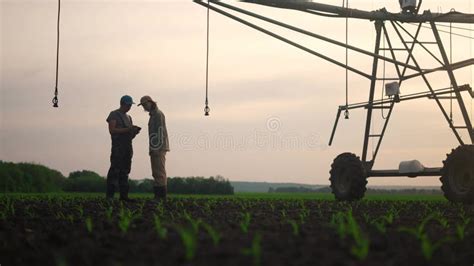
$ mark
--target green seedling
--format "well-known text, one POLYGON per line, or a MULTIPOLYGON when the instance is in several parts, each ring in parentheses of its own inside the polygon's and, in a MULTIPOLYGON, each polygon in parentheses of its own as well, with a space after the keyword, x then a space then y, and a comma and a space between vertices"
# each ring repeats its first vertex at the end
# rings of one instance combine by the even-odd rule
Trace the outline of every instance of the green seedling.
POLYGON ((346 238, 347 236, 351 236, 354 241, 354 243, 351 248, 351 254, 360 260, 366 259, 369 251, 369 240, 367 236, 363 234, 357 222, 352 214, 352 210, 349 210, 347 213, 341 212, 336 213, 331 219, 331 225, 336 229, 339 236, 341 240, 346 238))
POLYGON ((451 241, 451 237, 445 237, 435 242, 431 242, 427 235, 428 234, 423 234, 421 239, 420 239, 423 256, 428 260, 431 260, 433 255, 435 251, 441 247, 442 245, 451 241))
POLYGON ((221 236, 212 226, 206 223, 202 222, 201 225, 204 228, 211 238, 213 242, 214 246, 218 246, 219 242, 220 242, 221 236))
POLYGON ((92 220, 90 216, 88 216, 85 220, 85 222, 86 228, 89 233, 92 233, 93 229, 93 224, 92 220))
POLYGON ((260 233, 257 233, 252 241, 252 244, 250 248, 246 248, 242 250, 242 253, 247 256, 251 256, 253 259, 253 264, 254 266, 258 266, 261 265, 261 260, 262 252, 261 243, 262 237, 260 233))
POLYGON ((111 206, 109 206, 105 211, 106 220, 109 222, 112 222, 113 207, 111 206))
POLYGON ((398 217, 398 213, 397 212, 389 211, 388 213, 378 218, 371 222, 369 221, 368 223, 372 225, 380 232, 384 234, 386 233, 386 229, 387 225, 391 225, 396 217, 398 217))
POLYGON ((25 213, 28 218, 34 218, 36 217, 34 212, 32 211, 31 210, 31 206, 27 206, 25 209, 25 213))
POLYGON ((435 212, 433 217, 443 228, 448 229, 449 227, 449 223, 448 221, 441 212, 437 211, 439 212, 435 212))
POLYGON ((270 202, 269 204, 270 210, 271 208, 272 213, 275 212, 275 206, 273 202, 270 202))
POLYGON ((305 223, 307 218, 309 217, 310 213, 309 209, 303 208, 305 209, 301 209, 300 214, 299 212, 300 221, 302 224, 305 223))
POLYGON ((242 219, 240 223, 240 227, 243 233, 248 233, 248 229, 250 224, 251 218, 251 217, 250 213, 246 212, 247 213, 242 214, 242 219))
POLYGON ((162 201, 161 201, 156 205, 155 210, 156 208, 156 213, 159 217, 163 217, 164 216, 165 208, 164 210, 164 205, 162 201))
POLYGON ((55 218, 58 220, 66 220, 66 216, 62 211, 58 211, 60 212, 55 213, 55 218))
POLYGON ((135 212, 136 216, 138 217, 142 217, 143 213, 144 205, 145 205, 145 201, 140 201, 138 204, 138 208, 135 212))
POLYGON ((73 214, 69 214, 64 218, 72 224, 74 221, 74 215, 73 214))
POLYGON ((154 214, 154 226, 155 230, 160 238, 161 239, 165 239, 167 235, 168 230, 163 226, 161 220, 160 221, 160 216, 156 214, 154 214))
POLYGON ((127 233, 133 221, 136 217, 135 215, 130 209, 121 207, 119 214, 119 222, 118 224, 119 228, 123 234, 127 233))
POLYGON ((9 197, 6 197, 4 203, 4 207, 2 211, 0 211, 0 216, 2 220, 7 220, 9 216, 10 217, 16 216, 15 215, 15 209, 13 200, 9 197))
POLYGON ((184 246, 185 250, 185 258, 187 261, 191 261, 194 257, 196 253, 197 247, 197 235, 193 228, 186 228, 178 227, 176 228, 184 246))
POLYGON ((193 203, 192 204, 197 208, 195 209, 199 209, 202 207, 200 206, 199 205, 195 200, 191 202, 193 203))
POLYGON ((293 234, 293 235, 298 236, 299 234, 299 226, 297 222, 295 220, 291 219, 289 221, 288 219, 288 224, 290 224, 292 228, 293 234))
POLYGON ((436 218, 437 214, 435 213, 424 218, 418 226, 414 228, 403 227, 399 229, 400 232, 404 232, 412 235, 419 240, 421 249, 423 255, 426 260, 431 260, 434 253, 439 248, 444 244, 451 241, 451 237, 445 237, 437 241, 433 242, 429 239, 427 232, 426 233, 425 228, 428 222, 436 218))
POLYGON ((342 240, 346 237, 347 233, 345 219, 345 215, 343 212, 339 212, 337 213, 332 215, 330 223, 331 227, 335 228, 340 240, 342 240))
POLYGON ((78 211, 79 214, 78 217, 80 219, 82 219, 84 214, 84 210, 82 205, 79 205, 74 208, 78 211))
POLYGON ((209 202, 206 202, 203 207, 203 210, 206 215, 211 215, 212 213, 211 207, 209 202))
POLYGON ((199 230, 199 225, 200 225, 202 221, 199 219, 193 219, 185 210, 183 215, 186 220, 191 224, 193 230, 197 233, 199 230))
POLYGON ((370 224, 371 223, 371 219, 369 214, 367 213, 363 213, 362 215, 364 220, 366 224, 370 224))
POLYGON ((466 228, 470 222, 471 219, 470 218, 466 218, 462 220, 461 223, 457 224, 456 225, 456 233, 458 237, 460 240, 464 240, 465 236, 465 232, 466 228))

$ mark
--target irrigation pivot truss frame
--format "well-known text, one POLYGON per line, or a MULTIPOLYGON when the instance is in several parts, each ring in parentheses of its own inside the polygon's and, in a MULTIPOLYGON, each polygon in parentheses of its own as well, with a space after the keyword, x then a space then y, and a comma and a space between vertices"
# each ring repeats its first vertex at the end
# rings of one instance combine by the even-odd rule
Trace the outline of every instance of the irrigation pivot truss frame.
POLYGON ((313 55, 341 67, 370 81, 368 102, 339 105, 336 118, 328 145, 332 145, 339 119, 343 112, 353 109, 367 109, 362 152, 361 158, 352 153, 344 153, 336 157, 331 167, 331 188, 338 200, 353 200, 362 198, 366 192, 367 177, 406 176, 410 177, 423 176, 441 176, 442 189, 449 200, 457 202, 474 202, 474 128, 463 98, 464 93, 474 99, 474 92, 469 84, 459 85, 453 71, 474 65, 474 58, 452 63, 441 38, 437 23, 455 23, 474 24, 474 14, 466 14, 454 11, 442 14, 428 11, 418 14, 421 2, 413 13, 391 13, 384 9, 373 11, 365 11, 301 0, 247 0, 239 1, 249 3, 294 10, 331 18, 349 18, 373 21, 376 35, 374 52, 368 51, 270 18, 218 0, 193 0, 198 4, 313 55), (460 145, 446 159, 442 167, 429 168, 423 166, 417 161, 402 162, 397 170, 374 170, 373 166, 376 159, 389 122, 396 105, 400 102, 428 97, 435 102, 460 145), (323 54, 324 51, 316 51, 293 41, 233 14, 227 11, 234 12, 285 28, 370 57, 373 61, 371 73, 367 73, 323 54), (389 97, 375 100, 376 82, 396 81, 397 90, 405 81, 421 77, 428 91, 404 95, 394 94, 389 97), (427 76, 435 72, 445 72, 449 78, 451 86, 447 88, 436 89, 429 80, 427 76), (372 134, 373 109, 384 109, 388 112, 379 134, 372 134), (447 99, 453 101, 462 115, 462 125, 455 125, 450 115, 441 102, 447 99), (439 65, 435 67, 424 68, 414 54, 415 47, 421 49, 431 56, 439 65), (396 71, 396 77, 380 77, 378 69, 379 62, 391 63, 396 71), (425 28, 431 30, 432 40, 420 40, 420 32, 425 28), (370 159, 368 152, 370 139, 376 140, 375 149, 370 159), (410 31, 405 28, 404 24, 416 26, 416 30, 410 31), (381 47, 382 37, 389 47, 381 47), (463 139, 462 130, 467 133, 468 139, 463 139), (381 54, 382 51, 387 51, 389 55, 381 54), (396 43, 402 47, 394 47, 396 43))

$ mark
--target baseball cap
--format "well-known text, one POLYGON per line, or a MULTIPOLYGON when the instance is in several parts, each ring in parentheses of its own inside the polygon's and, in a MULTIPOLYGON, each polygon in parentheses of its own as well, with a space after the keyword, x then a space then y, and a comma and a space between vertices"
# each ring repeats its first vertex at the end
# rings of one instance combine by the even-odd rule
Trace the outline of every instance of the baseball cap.
POLYGON ((125 104, 129 105, 136 104, 133 101, 132 97, 128 95, 125 95, 121 97, 120 102, 121 104, 125 104))
POLYGON ((142 105, 147 102, 154 102, 151 97, 146 95, 147 96, 143 96, 140 100, 140 104, 139 102, 138 106, 142 105))

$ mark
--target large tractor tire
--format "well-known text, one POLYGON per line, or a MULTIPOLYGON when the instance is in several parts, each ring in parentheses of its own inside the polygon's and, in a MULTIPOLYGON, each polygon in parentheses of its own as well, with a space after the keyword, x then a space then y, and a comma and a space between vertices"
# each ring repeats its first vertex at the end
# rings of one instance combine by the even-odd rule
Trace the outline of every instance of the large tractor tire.
POLYGON ((474 145, 464 145, 458 147, 451 152, 443 163, 442 175, 440 179, 442 184, 441 188, 444 193, 444 195, 450 202, 458 202, 471 204, 474 203, 474 145))
POLYGON ((335 196, 336 200, 343 201, 350 201, 359 200, 363 198, 366 191, 367 179, 367 174, 364 166, 359 157, 352 153, 342 153, 335 158, 331 166, 330 175, 330 180, 332 192, 335 196))

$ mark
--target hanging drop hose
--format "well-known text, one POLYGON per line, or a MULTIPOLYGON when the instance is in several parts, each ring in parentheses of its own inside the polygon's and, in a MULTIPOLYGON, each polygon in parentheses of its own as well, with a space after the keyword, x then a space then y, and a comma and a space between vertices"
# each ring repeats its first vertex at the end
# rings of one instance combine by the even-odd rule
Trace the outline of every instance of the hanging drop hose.
POLYGON ((210 43, 209 36, 209 21, 210 13, 209 4, 209 0, 208 0, 207 17, 207 33, 206 52, 206 83, 205 102, 204 115, 207 116, 209 116, 210 109, 208 105, 209 101, 208 100, 208 95, 209 75, 209 41, 210 43))
MULTIPOLYGON (((345 99, 346 101, 345 106, 345 110, 344 115, 345 119, 349 119, 348 100, 348 85, 349 87, 348 80, 348 67, 347 69, 348 63, 348 46, 347 48, 348 42, 348 13, 347 11, 346 20, 346 56, 345 61, 346 59, 346 74, 345 72, 346 82, 345 99)), ((346 0, 346 8, 348 9, 349 0, 346 0)), ((343 4, 344 6, 344 1, 343 4)))
POLYGON ((60 44, 59 40, 60 36, 60 16, 61 4, 61 0, 58 0, 58 10, 57 29, 57 44, 56 63, 56 72, 55 87, 54 96, 52 100, 53 106, 53 107, 57 108, 58 106, 58 79, 59 59, 59 50, 60 44))
MULTIPOLYGON (((453 55, 453 50, 452 31, 452 23, 450 23, 450 64, 452 64, 453 60, 452 61, 453 55)), ((451 91, 450 96, 450 118, 451 124, 453 121, 453 96, 451 91)), ((453 88, 453 84, 451 82, 450 87, 453 88)), ((450 10, 453 11, 453 9, 450 10)))
MULTIPOLYGON (((471 50, 469 50, 469 54, 470 56, 468 57, 472 58, 472 50, 473 52, 472 39, 474 38, 471 38, 470 42, 471 44, 471 50)), ((471 65, 471 86, 473 85, 472 80, 473 82, 472 76, 473 78, 473 72, 474 74, 473 69, 471 65)), ((473 97, 471 97, 471 122, 473 118, 472 113, 473 108, 472 107, 472 101, 473 97)), ((471 23, 471 29, 470 36, 472 37, 472 32, 474 32, 474 28, 473 30, 472 25, 471 23)), ((469 4, 469 7, 472 7, 471 6, 471 4, 469 4)), ((468 8, 470 9, 471 9, 471 8, 468 8)))
MULTIPOLYGON (((384 113, 384 106, 383 102, 384 94, 385 83, 386 71, 386 63, 384 59, 383 64, 383 79, 381 93, 381 97, 382 101, 381 106, 381 115, 384 120, 387 118, 384 113)), ((385 56, 385 33, 382 38, 382 44, 383 52, 383 56, 385 56)))

